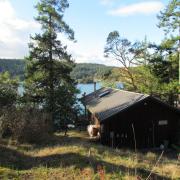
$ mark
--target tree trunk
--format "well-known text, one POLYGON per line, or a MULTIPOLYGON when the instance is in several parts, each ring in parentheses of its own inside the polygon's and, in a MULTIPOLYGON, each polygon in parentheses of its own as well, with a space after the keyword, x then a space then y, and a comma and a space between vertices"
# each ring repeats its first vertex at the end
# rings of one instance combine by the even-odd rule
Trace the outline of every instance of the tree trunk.
POLYGON ((50 95, 49 99, 50 97, 49 101, 50 100, 49 104, 50 102, 50 109, 51 119, 51 123, 49 123, 53 126, 54 109, 54 85, 53 81, 54 77, 53 63, 52 46, 52 22, 51 15, 49 15, 49 27, 50 31, 48 32, 50 32, 49 36, 50 36, 49 40, 50 38, 49 56, 50 67, 49 72, 49 81, 50 91, 50 95))

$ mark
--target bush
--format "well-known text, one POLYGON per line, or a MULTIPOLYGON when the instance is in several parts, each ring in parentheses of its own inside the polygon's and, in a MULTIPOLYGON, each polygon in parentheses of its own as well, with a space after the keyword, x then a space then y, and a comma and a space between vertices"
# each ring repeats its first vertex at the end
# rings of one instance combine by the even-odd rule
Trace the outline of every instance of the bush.
POLYGON ((18 110, 15 108, 10 107, 12 108, 1 110, 0 115, 0 136, 3 137, 7 137, 9 136, 15 139, 19 142, 37 143, 38 142, 42 141, 45 136, 50 132, 50 126, 49 121, 50 123, 50 117, 48 114, 36 109, 25 109, 25 108, 18 110))
POLYGON ((3 72, 5 73, 0 73, 0 108, 7 106, 12 106, 16 104, 17 102, 16 103, 18 96, 18 92, 19 80, 16 78, 11 78, 9 73, 7 72, 3 72))

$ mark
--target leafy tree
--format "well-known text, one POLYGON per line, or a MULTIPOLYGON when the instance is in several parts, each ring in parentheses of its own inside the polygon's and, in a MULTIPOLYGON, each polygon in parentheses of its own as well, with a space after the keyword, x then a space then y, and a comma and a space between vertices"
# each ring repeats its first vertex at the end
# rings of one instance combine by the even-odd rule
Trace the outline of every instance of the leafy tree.
MULTIPOLYGON (((148 43, 146 39, 144 41, 133 44, 126 39, 121 39, 117 31, 110 33, 107 40, 107 44, 105 48, 105 55, 110 56, 119 61, 123 66, 119 68, 113 69, 108 76, 106 81, 117 82, 123 82, 127 90, 131 90, 143 93, 151 94, 153 96, 157 97, 170 104, 173 105, 176 100, 177 102, 178 88, 178 53, 176 50, 176 45, 175 43, 176 39, 166 39, 159 45, 152 44, 148 43)), ((112 82, 110 86, 115 86, 112 82)))
MULTIPOLYGON (((112 79, 114 78, 120 80, 125 83, 127 89, 140 92, 147 93, 160 98, 165 101, 172 105, 177 101, 179 92, 178 81, 179 58, 178 47, 178 39, 180 43, 180 37, 175 35, 171 37, 166 39, 159 45, 149 44, 146 39, 142 42, 137 42, 133 44, 126 39, 121 38, 118 32, 114 31, 109 34, 106 45, 105 50, 105 55, 110 56, 115 59, 119 61, 123 67, 119 68, 119 70, 114 71, 107 77, 112 79)), ((178 0, 172 0, 164 11, 162 11, 158 17, 160 21, 158 26, 165 29, 166 34, 174 32, 174 35, 180 27, 180 15, 179 10, 180 4, 178 0)))
MULTIPOLYGON (((159 88, 159 83, 157 78, 151 71, 149 65, 139 65, 141 66, 131 67, 134 78, 135 83, 137 86, 137 91, 139 92, 153 95, 155 91, 159 88)), ((104 80, 104 85, 117 88, 117 84, 119 83, 123 83, 123 87, 128 90, 130 90, 131 85, 127 78, 123 75, 123 73, 122 68, 113 68, 111 72, 104 80)))
POLYGON ((138 89, 139 92, 147 94, 154 95, 154 91, 155 92, 158 90, 159 86, 158 78, 151 72, 150 67, 149 65, 140 65, 142 66, 138 66, 134 68, 134 74, 138 89))
POLYGON ((74 65, 74 63, 71 57, 67 52, 67 47, 62 44, 60 40, 57 39, 57 33, 62 33, 66 35, 69 40, 74 40, 74 33, 72 29, 67 25, 63 19, 65 9, 69 7, 67 0, 40 0, 40 2, 35 6, 38 11, 38 15, 35 20, 40 23, 41 27, 42 33, 37 34, 33 37, 31 37, 31 41, 29 45, 30 53, 29 57, 26 58, 27 62, 26 85, 25 84, 26 92, 25 97, 30 102, 30 104, 44 109, 51 114, 53 121, 58 117, 58 121, 65 118, 69 118, 67 116, 72 110, 75 103, 75 95, 76 91, 75 84, 74 80, 70 77, 70 73, 74 65))
POLYGON ((0 106, 1 108, 4 107, 15 105, 16 105, 17 100, 18 96, 18 86, 19 82, 17 78, 11 78, 9 73, 8 72, 4 72, 0 74, 0 106))
POLYGON ((130 90, 137 91, 138 89, 137 85, 135 81, 134 73, 134 69, 133 67, 138 65, 142 63, 144 63, 144 57, 145 53, 142 44, 139 42, 132 43, 128 40, 124 38, 121 38, 118 31, 112 31, 114 32, 110 32, 108 36, 106 41, 106 45, 104 51, 105 57, 110 57, 120 62, 120 65, 122 65, 122 68, 118 69, 120 70, 121 78, 128 88, 130 90))

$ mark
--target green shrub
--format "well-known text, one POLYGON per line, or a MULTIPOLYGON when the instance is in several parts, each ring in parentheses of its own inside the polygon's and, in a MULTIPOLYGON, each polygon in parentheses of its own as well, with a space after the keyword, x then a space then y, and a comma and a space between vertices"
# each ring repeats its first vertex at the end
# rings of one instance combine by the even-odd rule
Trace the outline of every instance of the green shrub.
POLYGON ((50 130, 50 126, 49 121, 50 123, 50 117, 48 114, 36 109, 25 109, 25 108, 18 110, 15 108, 13 108, 12 107, 7 109, 1 110, 0 115, 0 133, 1 137, 5 137, 10 136, 19 142, 21 142, 36 143, 42 140, 47 135, 50 130))
POLYGON ((18 90, 19 80, 16 78, 11 78, 9 73, 7 72, 2 72, 4 73, 0 73, 0 108, 7 106, 10 106, 15 105, 18 97, 18 90))

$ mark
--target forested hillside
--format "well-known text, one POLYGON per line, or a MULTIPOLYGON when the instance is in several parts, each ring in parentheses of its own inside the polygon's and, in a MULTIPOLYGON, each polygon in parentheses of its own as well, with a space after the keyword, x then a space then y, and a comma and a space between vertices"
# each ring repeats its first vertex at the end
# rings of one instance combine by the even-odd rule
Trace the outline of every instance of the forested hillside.
POLYGON ((23 79, 24 75, 25 62, 23 60, 17 59, 0 59, 0 72, 8 71, 12 76, 19 76, 21 80, 23 79))
POLYGON ((99 80, 100 80, 109 74, 113 68, 113 67, 106 66, 101 64, 82 63, 79 63, 78 65, 77 63, 71 74, 74 79, 78 80, 79 83, 89 83, 93 82, 94 79, 99 80))
MULTIPOLYGON (((78 63, 80 64, 76 64, 71 74, 72 77, 80 83, 88 83, 92 82, 94 78, 97 80, 99 80, 103 78, 105 76, 109 74, 113 67, 109 67, 104 65, 99 64, 83 63, 78 63)), ((0 59, 0 72, 8 71, 13 76, 18 76, 22 79, 23 79, 25 66, 25 61, 16 59, 0 59)))

